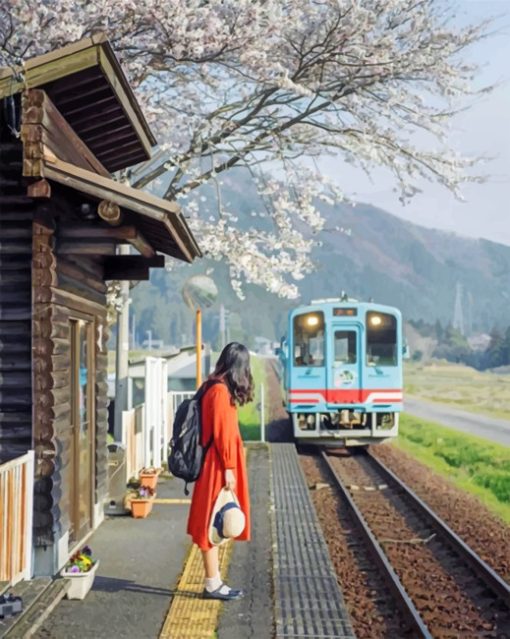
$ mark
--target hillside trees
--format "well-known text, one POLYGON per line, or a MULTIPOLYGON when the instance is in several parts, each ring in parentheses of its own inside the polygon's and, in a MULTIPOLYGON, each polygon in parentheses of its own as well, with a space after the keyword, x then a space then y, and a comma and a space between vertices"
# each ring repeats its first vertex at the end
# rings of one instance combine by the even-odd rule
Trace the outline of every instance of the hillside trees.
POLYGON ((461 26, 453 18, 452 4, 437 0, 155 0, 48 0, 36 3, 26 0, 0 0, 0 65, 10 65, 100 30, 106 32, 123 63, 161 143, 154 160, 130 174, 132 185, 153 190, 180 202, 207 256, 228 263, 232 285, 240 294, 243 281, 256 283, 281 296, 297 296, 296 282, 312 268, 310 253, 314 240, 313 233, 325 226, 316 204, 322 199, 330 203, 348 196, 349 184, 342 184, 342 163, 349 163, 369 173, 379 165, 391 173, 402 198, 413 197, 425 179, 438 182, 454 192, 469 177, 473 159, 460 157, 446 142, 447 123, 471 90, 474 67, 464 61, 464 50, 486 34, 487 25, 461 26), (222 196, 222 174, 241 166, 251 174, 265 213, 252 212, 244 221, 222 196), (339 184, 329 183, 317 170, 315 160, 326 155, 339 155, 339 184))

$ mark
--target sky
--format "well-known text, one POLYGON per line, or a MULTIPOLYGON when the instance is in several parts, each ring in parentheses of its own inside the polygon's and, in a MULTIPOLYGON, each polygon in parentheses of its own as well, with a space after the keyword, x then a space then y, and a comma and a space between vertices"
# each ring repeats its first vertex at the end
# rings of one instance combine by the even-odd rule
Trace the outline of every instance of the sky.
POLYGON ((459 19, 473 21, 499 15, 495 25, 499 31, 488 40, 478 43, 471 49, 469 58, 482 66, 478 81, 483 85, 498 83, 498 87, 491 93, 477 100, 469 110, 455 117, 452 127, 452 143, 462 154, 494 158, 479 168, 485 174, 489 173, 489 180, 482 184, 469 184, 463 187, 462 192, 465 202, 460 202, 446 189, 427 182, 421 185, 424 190, 403 207, 393 191, 394 181, 382 170, 373 173, 370 180, 363 173, 329 158, 321 161, 321 169, 341 184, 349 184, 351 194, 357 201, 370 203, 403 218, 421 225, 455 232, 459 234, 476 238, 481 237, 505 244, 510 245, 510 0, 458 0, 459 19))

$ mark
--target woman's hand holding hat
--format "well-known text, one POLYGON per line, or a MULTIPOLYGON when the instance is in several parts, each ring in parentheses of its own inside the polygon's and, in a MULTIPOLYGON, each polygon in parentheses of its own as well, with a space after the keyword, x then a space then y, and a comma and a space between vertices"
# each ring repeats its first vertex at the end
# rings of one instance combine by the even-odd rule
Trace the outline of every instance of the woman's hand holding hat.
POLYGON ((235 489, 236 481, 234 473, 232 469, 226 469, 225 472, 225 487, 229 490, 234 491, 235 489))

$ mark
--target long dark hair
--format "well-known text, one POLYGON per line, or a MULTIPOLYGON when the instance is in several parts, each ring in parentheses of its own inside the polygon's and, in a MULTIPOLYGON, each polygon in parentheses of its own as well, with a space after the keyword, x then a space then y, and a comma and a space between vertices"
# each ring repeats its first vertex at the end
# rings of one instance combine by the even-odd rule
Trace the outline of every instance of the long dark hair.
POLYGON ((242 405, 252 401, 254 388, 253 379, 250 368, 249 350, 243 345, 237 342, 233 342, 226 345, 221 353, 210 379, 223 379, 229 390, 233 402, 242 405))

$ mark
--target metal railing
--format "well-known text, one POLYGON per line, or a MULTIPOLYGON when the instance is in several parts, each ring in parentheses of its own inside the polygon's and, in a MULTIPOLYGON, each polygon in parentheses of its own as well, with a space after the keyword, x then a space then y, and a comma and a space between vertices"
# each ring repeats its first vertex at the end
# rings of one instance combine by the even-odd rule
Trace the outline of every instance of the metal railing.
POLYGON ((171 422, 173 422, 173 418, 178 408, 183 401, 190 399, 195 395, 196 391, 170 391, 168 394, 168 402, 170 413, 171 418, 171 422))
POLYGON ((31 450, 24 455, 0 465, 0 581, 6 581, 13 585, 23 579, 30 579, 32 575, 32 526, 34 475, 34 451, 31 450))

